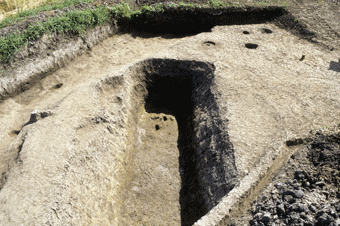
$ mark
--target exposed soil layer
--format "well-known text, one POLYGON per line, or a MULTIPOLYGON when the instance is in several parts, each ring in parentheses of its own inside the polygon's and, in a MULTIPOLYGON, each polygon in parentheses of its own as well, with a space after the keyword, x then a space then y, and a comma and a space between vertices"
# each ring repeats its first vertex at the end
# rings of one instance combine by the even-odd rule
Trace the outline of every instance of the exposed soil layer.
POLYGON ((295 145, 301 145, 296 153, 292 155, 288 162, 280 171, 274 179, 262 193, 258 197, 247 211, 247 213, 237 220, 232 220, 229 225, 308 225, 312 226, 331 225, 338 225, 340 222, 340 200, 339 179, 340 139, 340 135, 338 132, 320 131, 302 142, 295 142, 295 145))

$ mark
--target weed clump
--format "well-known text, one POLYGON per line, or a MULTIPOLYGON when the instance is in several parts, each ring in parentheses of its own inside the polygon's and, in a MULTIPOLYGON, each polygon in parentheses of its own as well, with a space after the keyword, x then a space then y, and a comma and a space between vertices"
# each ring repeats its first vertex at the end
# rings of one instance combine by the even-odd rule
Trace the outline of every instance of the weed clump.
POLYGON ((64 14, 63 16, 50 18, 44 23, 40 22, 28 26, 27 30, 26 30, 21 33, 17 32, 9 35, 9 36, 0 38, 0 61, 3 63, 8 63, 16 52, 18 51, 20 47, 26 44, 30 41, 34 41, 42 37, 44 34, 53 32, 60 33, 67 33, 75 35, 79 34, 87 28, 95 26, 103 23, 108 21, 109 15, 109 11, 106 7, 102 7, 94 10, 88 9, 81 11, 71 11, 64 14))

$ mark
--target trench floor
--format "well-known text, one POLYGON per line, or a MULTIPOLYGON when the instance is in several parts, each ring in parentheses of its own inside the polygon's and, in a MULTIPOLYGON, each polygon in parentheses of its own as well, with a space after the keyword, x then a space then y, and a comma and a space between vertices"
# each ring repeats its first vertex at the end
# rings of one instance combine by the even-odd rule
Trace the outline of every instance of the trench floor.
POLYGON ((179 169, 179 151, 177 146, 178 132, 177 123, 175 117, 168 114, 144 113, 141 118, 138 130, 139 134, 140 144, 137 149, 133 163, 132 180, 126 192, 126 198, 124 202, 125 206, 123 211, 125 220, 124 221, 133 225, 181 225, 180 191, 181 187, 181 179, 179 169))

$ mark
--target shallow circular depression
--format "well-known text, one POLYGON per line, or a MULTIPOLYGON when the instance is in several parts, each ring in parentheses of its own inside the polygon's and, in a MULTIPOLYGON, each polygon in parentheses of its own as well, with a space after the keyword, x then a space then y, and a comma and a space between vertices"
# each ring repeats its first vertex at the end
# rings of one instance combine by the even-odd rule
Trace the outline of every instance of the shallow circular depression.
POLYGON ((211 41, 205 41, 203 44, 206 46, 214 46, 217 44, 215 42, 211 41))
POLYGON ((265 28, 262 28, 261 31, 263 33, 269 34, 273 33, 273 31, 269 29, 265 28))
POLYGON ((248 43, 247 44, 246 42, 245 47, 249 49, 254 49, 258 48, 258 44, 248 43))

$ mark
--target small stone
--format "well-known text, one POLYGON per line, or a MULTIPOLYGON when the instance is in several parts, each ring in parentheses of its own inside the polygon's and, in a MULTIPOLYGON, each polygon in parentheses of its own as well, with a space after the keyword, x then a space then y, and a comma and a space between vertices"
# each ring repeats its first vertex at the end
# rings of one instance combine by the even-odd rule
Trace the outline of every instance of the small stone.
POLYGON ((261 218, 263 214, 262 213, 258 213, 254 215, 254 219, 260 219, 261 218))
POLYGON ((265 208, 268 212, 273 213, 274 209, 274 206, 273 205, 269 205, 269 206, 265 208))
POLYGON ((340 212, 340 204, 339 204, 335 206, 336 211, 339 212, 340 212))
POLYGON ((276 194, 275 193, 272 197, 273 201, 275 202, 279 202, 280 201, 280 197, 276 194))
POLYGON ((290 216, 289 218, 291 219, 289 219, 290 223, 295 223, 293 224, 299 223, 301 219, 299 215, 297 213, 293 212, 290 216))
POLYGON ((327 191, 322 191, 322 195, 323 193, 326 197, 327 200, 329 196, 329 192, 327 191))
POLYGON ((314 216, 312 215, 306 215, 307 218, 306 221, 313 222, 314 218, 314 216))
POLYGON ((328 213, 331 209, 332 208, 330 204, 327 204, 323 206, 322 210, 324 213, 328 213))
POLYGON ((267 201, 268 199, 269 198, 265 195, 263 195, 262 200, 263 201, 267 201))
POLYGON ((305 172, 302 170, 296 170, 295 173, 295 177, 296 179, 300 179, 300 180, 305 178, 305 172))
POLYGON ((321 188, 325 186, 325 183, 322 181, 318 181, 314 184, 317 186, 321 187, 321 188))
POLYGON ((296 199, 290 195, 286 195, 285 197, 284 195, 284 201, 288 203, 292 204, 296 202, 296 199))
POLYGON ((304 197, 304 192, 301 190, 296 190, 294 191, 294 195, 297 199, 298 197, 299 199, 304 197))
POLYGON ((305 220, 308 219, 308 218, 305 213, 301 213, 300 215, 300 219, 301 218, 305 220))
POLYGON ((261 218, 261 222, 265 223, 270 221, 271 219, 271 214, 268 212, 264 212, 264 213, 261 218))
POLYGON ((338 218, 338 215, 336 211, 332 208, 332 210, 331 208, 328 212, 328 214, 335 218, 338 218))
POLYGON ((258 202, 256 206, 258 207, 262 207, 263 205, 263 203, 259 202, 258 202))
POLYGON ((310 211, 314 213, 315 213, 317 209, 316 208, 315 206, 311 205, 310 204, 309 209, 310 211))
POLYGON ((288 218, 284 218, 283 221, 284 224, 288 225, 289 223, 289 222, 288 218))
POLYGON ((325 213, 324 214, 317 218, 317 223, 321 225, 329 225, 333 220, 334 222, 334 218, 325 213))
POLYGON ((262 203, 258 203, 256 206, 255 212, 257 213, 261 211, 263 207, 263 204, 262 203))
POLYGON ((278 205, 277 208, 277 212, 281 214, 284 214, 285 213, 285 209, 283 204, 282 203, 278 205))
POLYGON ((272 195, 277 194, 279 193, 277 189, 274 189, 271 191, 272 195))
POLYGON ((289 205, 289 211, 287 212, 308 212, 308 208, 304 205, 300 203, 296 203, 292 204, 290 207, 289 205))
POLYGON ((283 193, 283 196, 292 195, 294 195, 294 191, 289 189, 287 190, 283 193))
POLYGON ((304 205, 300 203, 297 204, 298 210, 300 212, 307 212, 308 210, 308 208, 304 205))
POLYGON ((249 223, 250 226, 258 226, 259 225, 257 221, 255 220, 251 220, 249 223))
POLYGON ((278 190, 282 190, 282 189, 284 186, 284 184, 280 182, 279 182, 275 184, 275 186, 278 190))
POLYGON ((301 190, 301 188, 300 184, 295 184, 294 187, 294 189, 299 190, 301 190))
POLYGON ((332 226, 340 226, 340 219, 336 219, 337 220, 330 225, 332 226))

